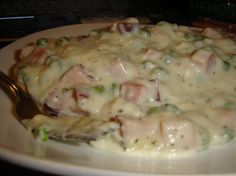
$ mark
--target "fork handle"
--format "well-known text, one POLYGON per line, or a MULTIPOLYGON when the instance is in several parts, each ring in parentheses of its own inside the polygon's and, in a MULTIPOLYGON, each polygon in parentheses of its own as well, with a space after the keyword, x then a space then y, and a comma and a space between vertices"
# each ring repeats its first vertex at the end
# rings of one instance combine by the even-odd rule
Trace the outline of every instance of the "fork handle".
POLYGON ((19 89, 21 89, 16 83, 15 81, 8 76, 3 72, 0 69, 0 87, 15 101, 19 100, 19 89))

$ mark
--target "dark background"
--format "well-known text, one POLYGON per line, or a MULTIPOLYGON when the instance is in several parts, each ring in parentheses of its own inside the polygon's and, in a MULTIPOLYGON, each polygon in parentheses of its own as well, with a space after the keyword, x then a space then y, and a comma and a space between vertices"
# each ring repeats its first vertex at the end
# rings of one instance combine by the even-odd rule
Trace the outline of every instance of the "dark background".
POLYGON ((191 25, 196 21, 200 19, 208 18, 230 23, 235 23, 236 19, 236 0, 177 0, 179 1, 171 0, 37 0, 0 0, 0 47, 1 47, 21 37, 31 33, 45 29, 59 26, 89 22, 103 22, 109 19, 122 19, 128 17, 143 17, 148 19, 149 23, 154 24, 163 20, 174 23, 187 25, 191 25))
MULTIPOLYGON (((230 31, 235 27, 236 17, 236 0, 155 0, 42 0, 38 1, 28 0, 0 0, 0 48, 3 47, 19 38, 34 32, 54 27, 72 24, 77 24, 89 22, 105 22, 116 19, 122 19, 128 17, 137 17, 143 19, 143 22, 153 24, 163 20, 174 23, 186 25, 206 25, 205 21, 209 24, 215 23, 228 29, 230 23, 230 31)), ((6 161, 0 160, 0 164, 1 172, 5 174, 15 174, 27 176, 30 175, 39 176, 52 175, 17 166, 6 161)))
POLYGON ((158 21, 165 20, 171 22, 189 24, 190 16, 188 15, 189 11, 190 1, 186 0, 179 1, 163 0, 87 0, 42 0, 38 1, 26 0, 1 0, 0 3, 0 21, 0 38, 5 39, 5 42, 11 41, 31 33, 45 29, 60 26, 85 22, 89 20, 93 23, 92 19, 97 18, 102 22, 110 18, 124 18, 132 16, 133 17, 144 17, 150 20, 150 23, 154 24, 158 21), (24 17, 16 19, 10 17, 24 17))

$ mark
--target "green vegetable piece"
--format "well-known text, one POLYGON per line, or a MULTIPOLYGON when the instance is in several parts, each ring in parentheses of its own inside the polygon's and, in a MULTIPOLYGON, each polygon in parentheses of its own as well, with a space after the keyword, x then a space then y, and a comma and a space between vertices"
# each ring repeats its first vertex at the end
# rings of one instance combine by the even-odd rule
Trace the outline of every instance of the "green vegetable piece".
POLYGON ((113 83, 111 86, 112 93, 114 96, 118 96, 119 94, 120 84, 117 83, 113 83))
POLYGON ((22 83, 24 83, 24 80, 25 72, 23 68, 19 70, 18 73, 18 80, 22 83))
POLYGON ((151 36, 151 32, 149 31, 147 26, 146 26, 140 29, 140 31, 141 35, 145 37, 150 37, 151 36))
POLYGON ((158 106, 154 106, 148 109, 147 113, 148 115, 159 112, 164 111, 171 112, 177 115, 180 115, 181 114, 181 110, 176 106, 172 104, 163 104, 165 105, 158 106))
POLYGON ((201 140, 202 144, 201 142, 202 148, 202 150, 207 150, 209 146, 210 140, 209 138, 202 138, 201 140))
POLYGON ((202 151, 207 150, 210 144, 210 136, 208 131, 206 131, 208 130, 202 127, 200 125, 197 129, 200 137, 201 147, 200 145, 199 151, 202 151))
POLYGON ((235 136, 235 131, 232 129, 226 126, 224 126, 223 129, 222 135, 225 141, 225 142, 229 142, 233 140, 235 136))
POLYGON ((224 71, 228 71, 230 68, 230 63, 226 61, 223 61, 222 63, 222 67, 224 71))
POLYGON ((28 83, 29 80, 30 82, 31 76, 28 74, 27 73, 24 68, 23 68, 19 70, 18 75, 18 79, 21 83, 26 84, 28 83))
POLYGON ((45 142, 46 140, 47 142, 49 138, 48 133, 46 129, 47 128, 36 128, 34 132, 34 136, 38 138, 39 140, 45 142))
POLYGON ((206 36, 202 36, 202 40, 209 45, 212 45, 213 44, 213 40, 210 38, 206 36))
POLYGON ((66 87, 62 89, 62 92, 63 94, 67 92, 72 90, 72 88, 68 87, 66 87))
POLYGON ((162 58, 165 64, 168 65, 172 63, 173 57, 170 55, 164 55, 163 58, 162 58))
POLYGON ((185 35, 184 36, 187 41, 192 41, 201 40, 208 39, 208 37, 206 36, 199 35, 191 33, 185 33, 185 35))
POLYGON ((161 106, 157 107, 159 106, 155 106, 150 108, 149 108, 147 112, 148 115, 152 115, 151 114, 160 112, 164 110, 165 110, 165 106, 161 106))
POLYGON ((23 78, 23 82, 26 84, 30 81, 31 77, 29 74, 25 74, 23 78))
POLYGON ((227 102, 226 105, 225 103, 223 107, 226 109, 236 109, 236 103, 232 101, 227 102))
POLYGON ((196 40, 196 36, 194 34, 190 33, 186 33, 184 36, 187 41, 195 41, 196 40))
POLYGON ((180 115, 181 111, 176 105, 170 104, 165 104, 161 106, 155 106, 148 109, 147 114, 149 115, 155 113, 162 112, 160 111, 165 111, 175 113, 176 115, 180 115))
POLYGON ((45 38, 41 38, 36 41, 36 45, 43 47, 47 46, 48 44, 48 40, 45 38))
POLYGON ((143 61, 142 64, 143 68, 146 69, 151 69, 155 67, 156 66, 155 63, 154 63, 151 61, 143 61))
POLYGON ((95 86, 94 89, 97 93, 101 94, 105 91, 105 87, 102 85, 97 85, 99 86, 95 86))
POLYGON ((71 39, 65 36, 63 37, 62 37, 56 40, 55 45, 58 47, 64 46, 67 42, 68 44, 68 41, 71 39))
POLYGON ((157 68, 154 68, 151 72, 150 78, 153 79, 164 80, 168 74, 168 73, 164 68, 160 67, 155 67, 157 68))
POLYGON ((232 55, 231 58, 230 58, 233 63, 236 63, 236 55, 232 55))
POLYGON ((116 83, 112 83, 111 88, 113 92, 119 89, 120 88, 120 84, 116 83))
POLYGON ((230 64, 235 65, 236 63, 236 55, 232 55, 228 57, 230 58, 227 59, 227 62, 232 63, 230 64))
POLYGON ((176 105, 172 104, 166 104, 166 111, 174 113, 178 115, 180 115, 181 111, 180 110, 176 105))
POLYGON ((118 88, 119 88, 120 85, 117 83, 112 83, 111 87, 113 92, 115 90, 118 88))

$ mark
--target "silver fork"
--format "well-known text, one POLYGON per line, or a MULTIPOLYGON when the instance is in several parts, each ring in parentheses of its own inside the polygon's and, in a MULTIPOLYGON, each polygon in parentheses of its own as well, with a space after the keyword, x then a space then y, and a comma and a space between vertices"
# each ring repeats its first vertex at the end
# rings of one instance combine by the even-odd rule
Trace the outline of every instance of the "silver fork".
MULTIPOLYGON (((51 117, 56 115, 54 111, 48 107, 43 106, 42 108, 37 104, 29 94, 25 91, 12 79, 0 70, 0 86, 10 97, 15 105, 14 108, 15 115, 18 121, 26 128, 28 128, 26 126, 23 122, 23 120, 28 119, 32 119, 35 115, 39 114, 43 114, 51 117)), ((50 138, 58 141, 72 143, 79 141, 85 141, 87 142, 92 140, 96 140, 98 136, 101 136, 112 131, 115 131, 111 128, 107 128, 104 132, 102 125, 106 125, 108 123, 114 123, 112 122, 107 122, 103 124, 97 120, 91 120, 88 125, 92 123, 91 128, 87 126, 80 125, 84 124, 84 120, 87 120, 82 118, 81 120, 78 120, 74 126, 79 126, 79 128, 78 129, 71 129, 72 133, 69 130, 67 135, 58 133, 55 131, 51 131, 48 133, 49 137, 50 138), (96 129, 96 131, 93 124, 97 124, 96 129), (76 130, 78 131, 74 134, 73 132, 76 130), (91 129, 93 129, 95 130, 91 131, 91 129)))
POLYGON ((15 106, 14 107, 15 116, 16 116, 18 121, 23 125, 22 120, 26 119, 30 119, 34 117, 37 114, 42 114, 42 112, 39 107, 29 94, 25 91, 12 79, 4 73, 1 70, 0 73, 0 86, 9 96, 12 100, 15 106))
MULTIPOLYGON (((1 71, 0 72, 0 86, 5 92, 12 100, 14 105, 14 111, 16 119, 27 129, 27 127, 23 122, 23 120, 28 119, 32 119, 35 115, 40 114, 51 115, 45 112, 47 111, 44 112, 33 99, 30 95, 30 94, 25 91, 18 85, 17 85, 16 81, 11 78, 1 71)), ((49 137, 52 139, 62 141, 61 136, 58 136, 53 134, 49 134, 49 137)))

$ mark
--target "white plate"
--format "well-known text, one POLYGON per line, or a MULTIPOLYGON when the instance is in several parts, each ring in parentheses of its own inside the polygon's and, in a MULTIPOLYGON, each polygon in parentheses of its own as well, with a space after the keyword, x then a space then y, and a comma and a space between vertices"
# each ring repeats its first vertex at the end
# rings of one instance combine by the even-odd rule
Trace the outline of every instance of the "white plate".
MULTIPOLYGON (((202 152, 194 156, 186 157, 178 159, 160 159, 152 157, 128 156, 115 154, 111 152, 101 151, 83 146, 75 146, 58 143, 51 141, 42 145, 35 142, 30 133, 26 131, 14 117, 12 113, 12 105, 9 99, 1 89, 0 91, 0 157, 7 160, 20 165, 39 170, 57 174, 72 175, 89 175, 100 176, 123 175, 127 176, 134 175, 163 175, 167 174, 178 175, 182 174, 197 175, 205 175, 209 174, 218 175, 223 175, 236 174, 236 145, 232 144, 226 147, 219 147, 206 152, 202 152)), ((34 41, 42 37, 56 37, 68 35, 69 36, 73 35, 86 34, 88 30, 98 27, 104 26, 106 24, 86 24, 82 25, 74 25, 56 28, 36 33, 25 37, 15 42, 0 50, 0 69, 7 73, 15 62, 14 57, 15 52, 30 42, 34 41)))

